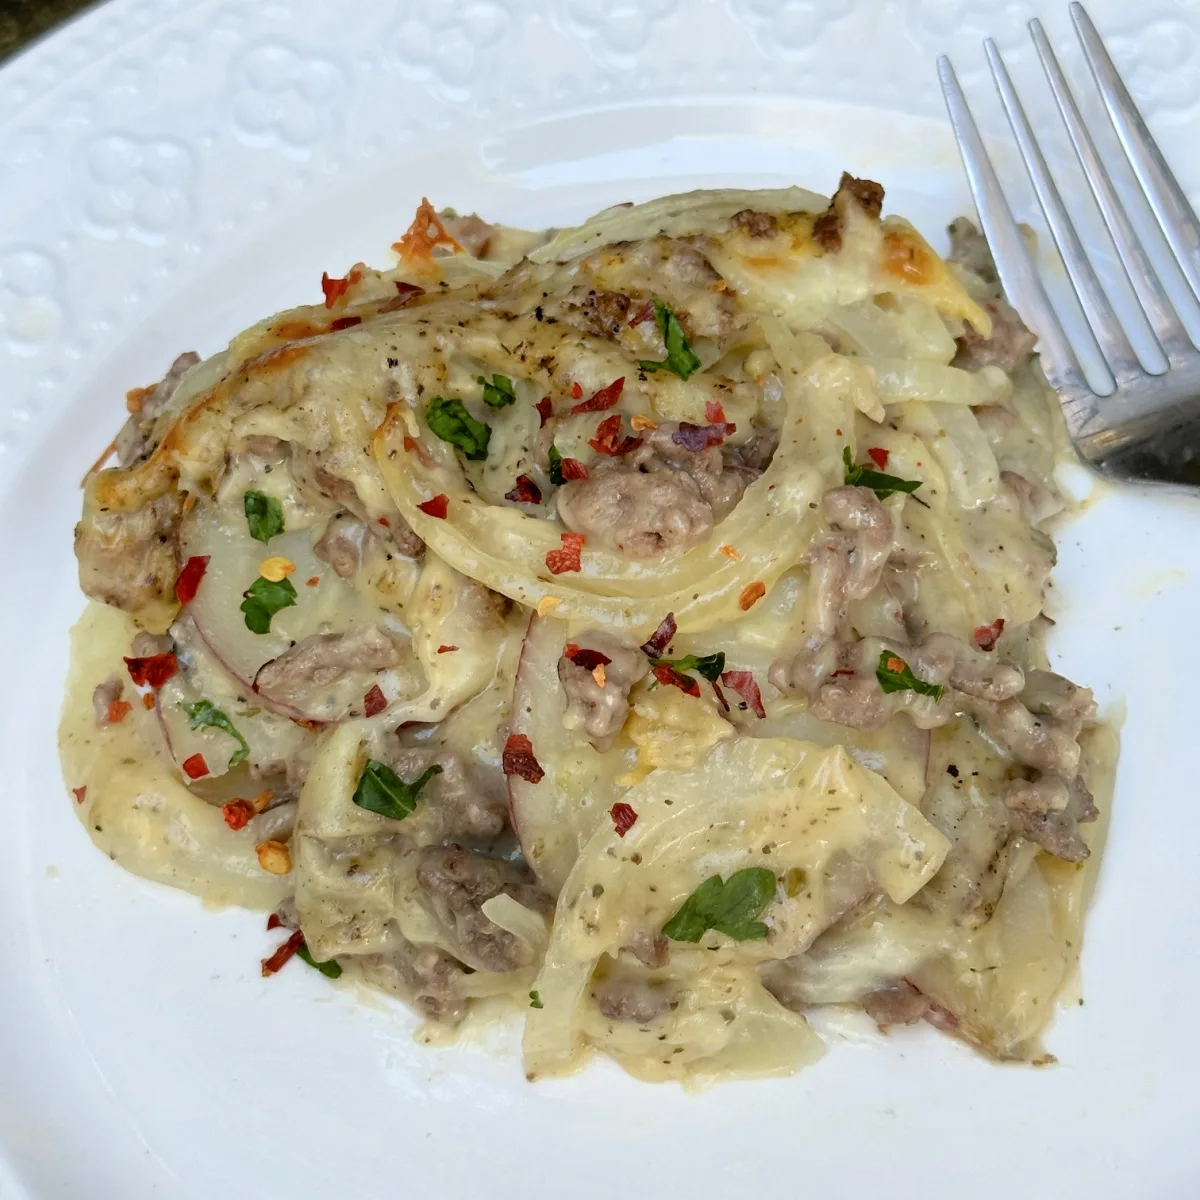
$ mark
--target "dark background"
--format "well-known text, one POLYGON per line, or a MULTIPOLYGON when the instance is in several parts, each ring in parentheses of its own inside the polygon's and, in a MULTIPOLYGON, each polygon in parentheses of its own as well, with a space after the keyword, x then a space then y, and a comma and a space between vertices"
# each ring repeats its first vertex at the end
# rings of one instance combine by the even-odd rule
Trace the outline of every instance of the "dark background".
POLYGON ((0 0, 0 61, 4 60, 34 39, 90 5, 93 0, 0 0))

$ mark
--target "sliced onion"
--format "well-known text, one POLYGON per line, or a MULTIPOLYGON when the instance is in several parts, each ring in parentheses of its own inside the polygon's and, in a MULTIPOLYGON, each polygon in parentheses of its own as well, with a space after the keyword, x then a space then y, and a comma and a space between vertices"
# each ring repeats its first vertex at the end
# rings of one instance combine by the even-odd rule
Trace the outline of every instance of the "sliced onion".
POLYGON ((945 472, 952 494, 961 507, 970 508, 994 499, 1000 487, 999 468, 995 455, 973 412, 962 404, 928 403, 914 402, 903 407, 895 416, 898 427, 919 436, 930 448, 945 472))
POLYGON ((1003 372, 994 372, 989 368, 974 373, 933 362, 869 356, 863 360, 874 370, 879 397, 886 404, 896 404, 916 400, 956 405, 977 406, 999 403, 1011 390, 1011 385, 1003 372))
POLYGON ((714 967, 764 962, 802 953, 841 913, 838 882, 874 884, 898 904, 907 901, 935 874, 947 852, 948 840, 877 775, 854 762, 841 747, 823 748, 799 740, 739 738, 721 743, 701 764, 689 771, 656 770, 625 795, 640 817, 624 838, 600 824, 576 862, 560 894, 558 912, 538 989, 545 1007, 528 1014, 525 1044, 527 1070, 538 1074, 571 1069, 582 1049, 586 985, 601 954, 615 954, 640 930, 659 930, 702 881, 749 867, 768 869, 782 882, 763 917, 770 931, 767 938, 736 942, 720 934, 705 935, 706 961, 714 967))
POLYGON ((546 554, 561 547, 559 522, 524 515, 511 507, 488 505, 472 490, 453 456, 430 432, 414 410, 401 403, 393 405, 375 437, 375 456, 391 495, 410 524, 434 551, 458 570, 530 608, 549 595, 561 601, 556 616, 600 625, 614 633, 643 640, 671 610, 682 633, 740 617, 739 599, 749 584, 761 581, 767 588, 802 554, 820 518, 815 504, 827 480, 840 475, 835 430, 849 424, 852 410, 845 389, 806 371, 816 352, 832 359, 821 339, 800 340, 778 324, 776 340, 790 347, 784 381, 787 406, 779 447, 766 471, 749 486, 737 506, 705 542, 687 551, 650 560, 631 560, 618 553, 584 547, 581 571, 552 576, 546 567, 546 554), (451 500, 446 518, 431 518, 418 505, 439 493, 451 500), (734 545, 740 557, 731 560, 720 547, 734 545))

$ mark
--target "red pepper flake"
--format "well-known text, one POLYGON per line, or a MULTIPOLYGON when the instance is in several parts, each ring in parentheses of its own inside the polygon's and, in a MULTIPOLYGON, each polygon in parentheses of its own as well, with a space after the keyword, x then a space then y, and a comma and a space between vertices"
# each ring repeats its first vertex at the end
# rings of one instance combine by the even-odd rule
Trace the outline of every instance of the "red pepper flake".
POLYGON ((540 400, 535 406, 540 418, 540 425, 543 427, 552 414, 552 404, 551 397, 547 395, 540 400))
POLYGON ((201 752, 191 756, 181 764, 182 769, 189 778, 195 780, 203 777, 209 774, 209 769, 201 752))
POLYGON ((718 682, 714 681, 710 681, 715 695, 720 705, 723 712, 730 712, 730 706, 718 682))
POLYGON ((621 414, 614 414, 598 424, 595 436, 589 440, 589 445, 598 453, 611 456, 619 456, 628 453, 642 444, 643 439, 631 436, 619 441, 622 419, 621 414))
POLYGON ((422 445, 410 436, 405 435, 403 439, 403 446, 406 452, 414 454, 425 468, 434 465, 432 460, 422 445))
POLYGON ((200 584, 206 572, 210 557, 209 555, 189 557, 178 577, 176 584, 176 594, 178 602, 182 605, 190 603, 197 593, 200 584))
POLYGON ((382 526, 386 528, 390 527, 390 523, 389 519, 385 516, 378 517, 377 523, 382 526))
POLYGON ((546 566, 552 574, 556 575, 566 572, 576 572, 581 570, 581 551, 585 541, 585 536, 581 534, 565 532, 560 535, 562 548, 548 552, 545 558, 546 566))
POLYGON ((989 625, 981 626, 974 630, 973 639, 976 645, 981 651, 988 652, 993 651, 1006 623, 1003 618, 998 618, 989 625))
POLYGON ((583 390, 581 384, 576 380, 572 385, 570 392, 572 398, 578 400, 582 398, 583 394, 583 390))
POLYGON ((304 932, 298 929, 267 958, 261 961, 262 977, 268 977, 278 972, 297 952, 304 944, 304 932))
POLYGON ((330 326, 330 330, 335 332, 361 324, 362 320, 360 316, 351 315, 338 318, 333 321, 330 326))
POLYGON ((593 396, 572 408, 571 413, 575 415, 587 412, 604 411, 614 406, 619 400, 623 390, 625 378, 620 377, 605 387, 597 391, 593 396))
POLYGON ((135 387, 126 391, 126 407, 128 412, 133 413, 139 412, 143 406, 146 399, 153 391, 153 387, 135 387))
POLYGON ((443 644, 438 647, 436 653, 441 654, 458 651, 458 647, 455 645, 451 645, 443 644))
POLYGON ((747 611, 760 599, 766 594, 766 585, 761 581, 754 581, 743 589, 739 597, 739 606, 743 611, 747 611))
POLYGON ((72 791, 78 804, 83 804, 86 798, 87 787, 85 784, 84 786, 73 788, 72 791))
POLYGON ((226 824, 231 830, 237 831, 243 829, 255 814, 254 806, 245 799, 239 798, 222 805, 222 814, 226 824))
POLYGON ((505 499, 518 503, 540 504, 542 500, 542 494, 537 484, 527 474, 520 474, 516 479, 514 488, 505 494, 505 499))
POLYGON ((649 640, 639 648, 649 657, 654 658, 662 657, 669 648, 671 642, 677 631, 677 624, 672 612, 668 612, 659 625, 649 640))
POLYGON ((577 665, 589 671, 593 671, 598 666, 608 666, 612 660, 601 652, 593 649, 583 648, 574 643, 567 643, 564 649, 564 656, 577 665))
POLYGON ((387 706, 387 701, 380 687, 377 683, 364 695, 364 713, 366 717, 371 717, 385 710, 387 706))
POLYGON ((589 478, 589 472, 586 466, 578 460, 568 457, 561 460, 561 470, 564 480, 568 481, 575 480, 584 480, 589 478))
POLYGON ((661 685, 678 687, 686 694, 697 698, 701 695, 698 681, 689 675, 683 674, 668 664, 661 663, 652 667, 652 673, 661 685))
POLYGON ((502 758, 502 767, 505 775, 516 775, 533 784, 539 783, 544 776, 544 772, 533 752, 532 742, 525 734, 510 734, 504 748, 502 758))
POLYGON ((852 677, 857 673, 852 669, 842 668, 835 670, 832 674, 832 678, 843 677, 852 677))
POLYGON ((721 676, 721 682, 737 692, 758 718, 765 719, 766 715, 761 696, 760 689, 751 671, 726 671, 721 676))
POLYGON ((885 449, 876 447, 867 448, 867 454, 881 470, 887 468, 889 457, 889 451, 885 449))
POLYGON ((444 244, 454 253, 462 252, 462 247, 446 229, 427 198, 423 198, 412 223, 400 240, 392 245, 392 250, 409 259, 430 259, 434 248, 444 244))
POLYGON ((324 296, 325 307, 330 308, 342 297, 349 287, 351 282, 350 276, 344 277, 332 277, 323 272, 321 280, 321 285, 324 296))
POLYGON ((278 928, 284 927, 282 920, 277 912, 272 912, 267 919, 266 928, 268 932, 278 928))
POLYGON ((445 519, 448 511, 448 496, 444 494, 439 494, 417 506, 421 511, 434 518, 445 519))
POLYGON ((115 699, 109 702, 107 712, 107 716, 109 724, 117 724, 124 720, 124 719, 132 709, 132 704, 121 699, 115 699))
POLYGON ((711 399, 706 402, 705 409, 705 417, 709 424, 726 424, 726 417, 721 402, 711 399))
POLYGON ((647 300, 634 316, 629 321, 630 326, 636 326, 647 320, 652 316, 654 311, 652 300, 647 300))
POLYGON ((147 710, 152 710, 155 706, 156 701, 154 695, 148 692, 142 696, 143 707, 147 710))
POLYGON ((613 821, 617 835, 623 838, 634 825, 638 818, 637 812, 628 804, 624 802, 617 802, 610 808, 610 815, 613 821))
POLYGON ((178 672, 178 664, 174 653, 166 653, 157 655, 124 659, 132 681, 136 686, 148 686, 155 689, 159 689, 178 672))
POLYGON ((324 722, 302 718, 291 718, 292 722, 298 726, 310 732, 317 733, 321 732, 324 727, 324 722))
POLYGON ((306 586, 311 587, 315 587, 319 585, 320 580, 318 576, 314 576, 306 580, 306 586))

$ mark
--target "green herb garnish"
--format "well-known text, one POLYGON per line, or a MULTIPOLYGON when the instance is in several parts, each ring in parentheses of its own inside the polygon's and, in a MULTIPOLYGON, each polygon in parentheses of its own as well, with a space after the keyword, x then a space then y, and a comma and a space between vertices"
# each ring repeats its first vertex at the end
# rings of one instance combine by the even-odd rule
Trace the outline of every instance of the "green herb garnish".
POLYGON ((922 485, 922 481, 907 480, 876 471, 864 465, 854 465, 851 449, 847 445, 843 450, 843 459, 845 466, 844 484, 848 486, 860 486, 872 489, 879 500, 898 492, 913 493, 922 485))
POLYGON ((757 919, 774 897, 777 883, 775 875, 765 868, 746 868, 733 873, 725 883, 719 875, 712 876, 699 885, 664 926, 662 932, 670 939, 685 942, 698 942, 708 930, 713 929, 739 941, 763 939, 768 935, 768 927, 757 919))
POLYGON ((530 1002, 530 1007, 536 1009, 543 1009, 544 1007, 543 1003, 537 990, 533 990, 529 992, 530 1002))
POLYGON ((436 397, 426 406, 425 415, 427 425, 436 436, 460 450, 468 460, 481 461, 486 460, 491 430, 489 426, 472 418, 460 400, 436 397))
POLYGON ((268 634, 273 616, 282 609, 295 605, 297 594, 293 585, 287 577, 277 582, 268 580, 260 576, 243 595, 244 599, 240 607, 245 617, 245 625, 256 634, 268 634))
POLYGON ((680 672, 695 671, 709 682, 717 682, 724 670, 725 662, 725 652, 719 652, 706 656, 688 655, 679 659, 659 658, 651 658, 652 665, 668 665, 680 672))
POLYGON ((666 369, 685 381, 700 368, 700 361, 689 346, 678 318, 669 306, 656 299, 653 302, 654 316, 666 345, 667 357, 664 361, 639 360, 639 366, 642 370, 652 372, 666 369))
POLYGON ((941 700, 944 694, 944 685, 928 683, 916 677, 904 660, 885 650, 881 652, 876 674, 882 690, 887 694, 910 689, 918 694, 930 696, 937 702, 941 700))
POLYGON ((422 789, 434 775, 442 773, 443 768, 436 764, 432 765, 416 780, 410 784, 404 781, 389 767, 380 761, 371 759, 366 763, 353 796, 353 802, 361 808, 393 820, 402 820, 413 812, 422 789))
POLYGON ((258 491, 247 491, 244 496, 244 509, 251 537, 265 544, 273 537, 283 532, 285 527, 281 501, 277 498, 258 491))
POLYGON ((327 961, 321 962, 314 959, 306 944, 301 944, 296 953, 305 962, 325 976, 331 979, 337 979, 342 975, 343 970, 337 961, 332 959, 327 961))
POLYGON ((224 712, 207 699, 203 699, 182 705, 188 717, 190 728, 194 730, 204 727, 211 727, 221 730, 236 740, 240 744, 228 760, 228 766, 232 768, 246 759, 249 754, 249 747, 245 738, 235 727, 224 712))
POLYGON ((563 457, 552 442, 548 452, 550 482, 555 486, 562 486, 566 481, 562 469, 563 457))
POLYGON ((500 409, 514 403, 516 398, 513 382, 508 378, 499 374, 493 374, 490 384, 483 375, 476 378, 483 388, 483 401, 489 408, 500 409))

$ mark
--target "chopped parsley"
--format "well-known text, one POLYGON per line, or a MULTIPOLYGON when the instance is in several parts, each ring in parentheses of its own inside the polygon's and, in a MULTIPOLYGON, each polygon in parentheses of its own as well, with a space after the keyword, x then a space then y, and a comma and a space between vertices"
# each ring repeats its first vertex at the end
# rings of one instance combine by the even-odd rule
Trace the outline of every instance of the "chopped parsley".
POLYGON ((719 875, 712 876, 699 885, 664 926, 662 932, 672 940, 697 943, 709 929, 716 930, 738 941, 763 939, 768 935, 768 927, 757 919, 775 896, 777 881, 775 875, 765 868, 746 868, 733 873, 725 883, 719 875))
POLYGON ((930 696, 937 702, 941 700, 944 694, 944 685, 928 683, 915 676, 906 662, 887 650, 881 652, 876 671, 877 678, 883 691, 887 693, 910 690, 922 695, 930 696))
POLYGON ((682 673, 692 671, 696 672, 709 682, 717 682, 725 668, 725 652, 718 652, 707 656, 688 655, 679 659, 651 658, 652 665, 667 665, 682 673))
POLYGON ((700 360, 690 348, 678 318, 671 308, 656 298, 653 302, 654 316, 666 346, 667 358, 663 361, 639 360, 639 367, 644 371, 654 372, 661 370, 670 371, 685 381, 700 368, 700 360))
POLYGON ((432 765, 413 783, 406 783, 387 765, 377 760, 371 759, 366 763, 353 796, 353 802, 361 808, 393 820, 402 820, 413 812, 422 789, 434 775, 442 773, 443 768, 436 764, 432 765))
POLYGON ((499 374, 493 374, 490 384, 483 375, 476 378, 483 388, 483 401, 489 408, 500 409, 515 403, 515 392, 513 382, 508 378, 499 374))
POLYGON ((202 700, 184 704, 183 708, 188 717, 190 728, 194 730, 205 727, 211 727, 221 730, 236 740, 240 745, 229 758, 228 765, 231 769, 249 757, 249 746, 245 738, 235 727, 224 712, 207 699, 202 700))
POLYGON ((321 962, 314 959, 306 944, 301 943, 296 952, 302 960, 328 978, 337 979, 342 975, 343 970, 337 961, 333 959, 321 962))
POLYGON ((530 1002, 530 1007, 536 1009, 543 1009, 544 1005, 537 990, 533 990, 529 992, 530 1002))
POLYGON ((566 481, 562 469, 563 457, 552 442, 548 452, 550 482, 555 486, 562 486, 566 481))
POLYGON ((923 484, 920 480, 907 480, 879 472, 864 465, 854 465, 851 449, 847 445, 843 450, 843 459, 845 466, 844 484, 848 486, 860 486, 872 489, 879 500, 898 492, 913 493, 923 484))
POLYGON ((244 510, 251 537, 265 544, 273 537, 283 532, 285 527, 281 501, 277 498, 258 491, 247 491, 244 496, 244 510))
POLYGON ((491 430, 488 425, 472 418, 460 400, 436 397, 425 407, 425 417, 427 425, 436 436, 460 450, 469 461, 482 461, 487 458, 491 430))
POLYGON ((268 634, 274 615, 282 609, 296 605, 297 595, 294 585, 286 577, 278 581, 271 581, 260 576, 243 594, 244 598, 240 608, 244 615, 246 627, 258 634, 268 634))

